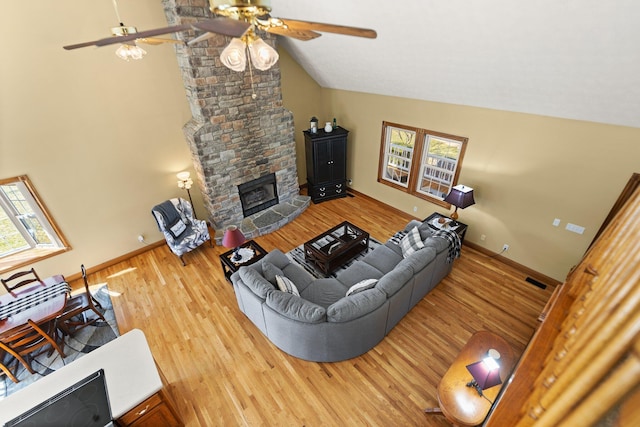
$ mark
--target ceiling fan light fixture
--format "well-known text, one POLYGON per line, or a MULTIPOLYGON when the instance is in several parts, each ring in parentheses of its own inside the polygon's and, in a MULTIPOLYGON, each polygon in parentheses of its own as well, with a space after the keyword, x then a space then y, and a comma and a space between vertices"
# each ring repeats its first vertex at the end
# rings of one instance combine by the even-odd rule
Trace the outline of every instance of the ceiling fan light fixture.
POLYGON ((273 66, 278 60, 279 56, 276 50, 274 49, 263 40, 258 37, 249 42, 248 47, 252 63, 254 67, 262 71, 267 70, 273 66))
POLYGON ((133 59, 137 60, 142 59, 147 52, 145 50, 134 44, 121 44, 115 52, 118 57, 126 61, 133 59))
POLYGON ((229 44, 222 52, 220 56, 221 62, 228 68, 234 71, 240 72, 245 70, 246 64, 245 44, 240 38, 233 38, 229 44))

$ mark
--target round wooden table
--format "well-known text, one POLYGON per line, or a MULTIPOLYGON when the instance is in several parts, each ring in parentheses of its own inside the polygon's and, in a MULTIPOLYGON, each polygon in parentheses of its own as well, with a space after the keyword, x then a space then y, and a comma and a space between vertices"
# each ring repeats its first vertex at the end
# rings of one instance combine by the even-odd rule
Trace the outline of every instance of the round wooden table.
POLYGON ((504 339, 488 331, 479 331, 472 336, 462 349, 439 383, 437 391, 439 408, 425 409, 426 413, 442 413, 452 424, 460 426, 475 426, 481 424, 486 417, 501 388, 513 369, 515 362, 515 356, 513 350, 504 339), (496 349, 500 354, 499 362, 501 384, 482 390, 482 397, 475 388, 466 385, 474 379, 466 366, 479 361, 486 357, 489 349, 496 349))

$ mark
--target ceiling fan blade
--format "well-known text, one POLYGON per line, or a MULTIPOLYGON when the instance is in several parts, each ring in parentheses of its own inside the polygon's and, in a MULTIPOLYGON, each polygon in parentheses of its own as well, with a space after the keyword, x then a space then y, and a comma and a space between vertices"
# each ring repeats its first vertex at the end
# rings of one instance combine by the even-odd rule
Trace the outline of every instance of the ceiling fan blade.
POLYGON ((321 36, 321 34, 317 32, 309 30, 305 30, 295 29, 280 27, 271 27, 267 29, 268 32, 282 36, 294 38, 299 40, 306 41, 314 39, 321 36))
POLYGON ((115 36, 98 40, 94 44, 97 46, 103 46, 113 44, 121 43, 125 43, 129 41, 133 41, 137 39, 172 33, 189 30, 192 27, 189 25, 176 25, 178 26, 173 26, 149 30, 138 32, 123 36, 115 36))
POLYGON ((150 45, 157 45, 165 43, 169 43, 182 44, 184 43, 184 41, 176 39, 168 38, 162 38, 146 37, 148 38, 144 38, 136 39, 136 43, 142 43, 150 45))
POLYGON ((209 32, 205 32, 199 36, 187 42, 187 46, 192 46, 198 43, 208 39, 214 37, 215 33, 209 32))
POLYGON ((64 49, 67 50, 71 50, 95 45, 97 41, 89 41, 91 42, 87 42, 70 45, 63 46, 64 49))
POLYGON ((225 18, 216 18, 198 22, 191 24, 194 28, 212 33, 215 33, 238 38, 244 35, 245 33, 251 26, 248 22, 225 18))
POLYGON ((362 28, 329 24, 280 18, 283 24, 291 30, 294 30, 327 32, 346 35, 369 38, 376 38, 377 34, 375 30, 362 28))

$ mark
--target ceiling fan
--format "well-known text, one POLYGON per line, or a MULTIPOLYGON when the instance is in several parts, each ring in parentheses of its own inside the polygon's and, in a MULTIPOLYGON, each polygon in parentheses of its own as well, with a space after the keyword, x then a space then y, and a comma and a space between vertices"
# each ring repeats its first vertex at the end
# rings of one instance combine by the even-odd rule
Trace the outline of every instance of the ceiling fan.
MULTIPOLYGON (((113 37, 73 45, 63 46, 68 50, 90 46, 102 46, 120 43, 124 46, 135 46, 136 42, 153 42, 155 36, 184 31, 194 28, 206 32, 186 43, 190 46, 207 39, 216 34, 226 35, 234 38, 221 55, 222 62, 228 67, 236 71, 244 70, 246 62, 245 49, 249 51, 251 61, 256 68, 263 70, 270 68, 278 59, 277 52, 256 35, 254 29, 260 30, 278 35, 305 41, 314 39, 321 36, 320 32, 324 32, 368 38, 377 38, 376 30, 362 28, 273 17, 271 15, 271 0, 209 0, 210 9, 217 18, 197 22, 190 25, 179 25, 138 32, 135 27, 127 27, 122 24, 112 29, 113 37)), ((116 0, 112 0, 120 22, 120 18, 118 14, 116 0)))
MULTIPOLYGON (((276 51, 256 35, 254 28, 278 35, 305 41, 314 39, 321 36, 320 32, 324 32, 369 38, 376 38, 377 34, 374 30, 362 28, 273 17, 270 15, 271 9, 271 0, 209 0, 211 11, 217 16, 228 18, 237 22, 245 22, 252 25, 241 38, 234 38, 221 54, 220 57, 223 64, 234 71, 244 71, 247 62, 254 65, 257 69, 264 70, 268 69, 279 59, 276 51), (251 61, 247 61, 245 51, 248 51, 251 61)), ((190 46, 213 36, 211 33, 206 33, 186 43, 190 46)))
POLYGON ((153 45, 164 43, 183 43, 183 41, 170 38, 157 38, 156 36, 184 31, 194 28, 212 33, 216 33, 234 37, 239 37, 243 35, 251 25, 249 23, 224 19, 212 19, 199 22, 189 25, 178 25, 160 28, 139 32, 136 27, 125 25, 120 17, 116 0, 112 0, 117 19, 120 24, 118 27, 111 28, 112 37, 109 37, 87 42, 63 46, 64 50, 71 50, 91 46, 104 46, 114 44, 122 44, 115 53, 124 60, 135 59, 140 59, 146 52, 136 44, 143 43, 153 45))

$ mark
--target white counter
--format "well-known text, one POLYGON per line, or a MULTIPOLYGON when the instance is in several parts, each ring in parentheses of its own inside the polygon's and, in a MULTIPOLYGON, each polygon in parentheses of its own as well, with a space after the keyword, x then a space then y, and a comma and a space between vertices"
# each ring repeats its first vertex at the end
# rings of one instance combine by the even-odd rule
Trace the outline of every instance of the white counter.
POLYGON ((96 371, 100 368, 104 369, 112 414, 114 419, 119 418, 135 406, 162 389, 163 385, 144 334, 141 330, 134 329, 37 381, 0 401, 0 426, 10 420, 96 371))

